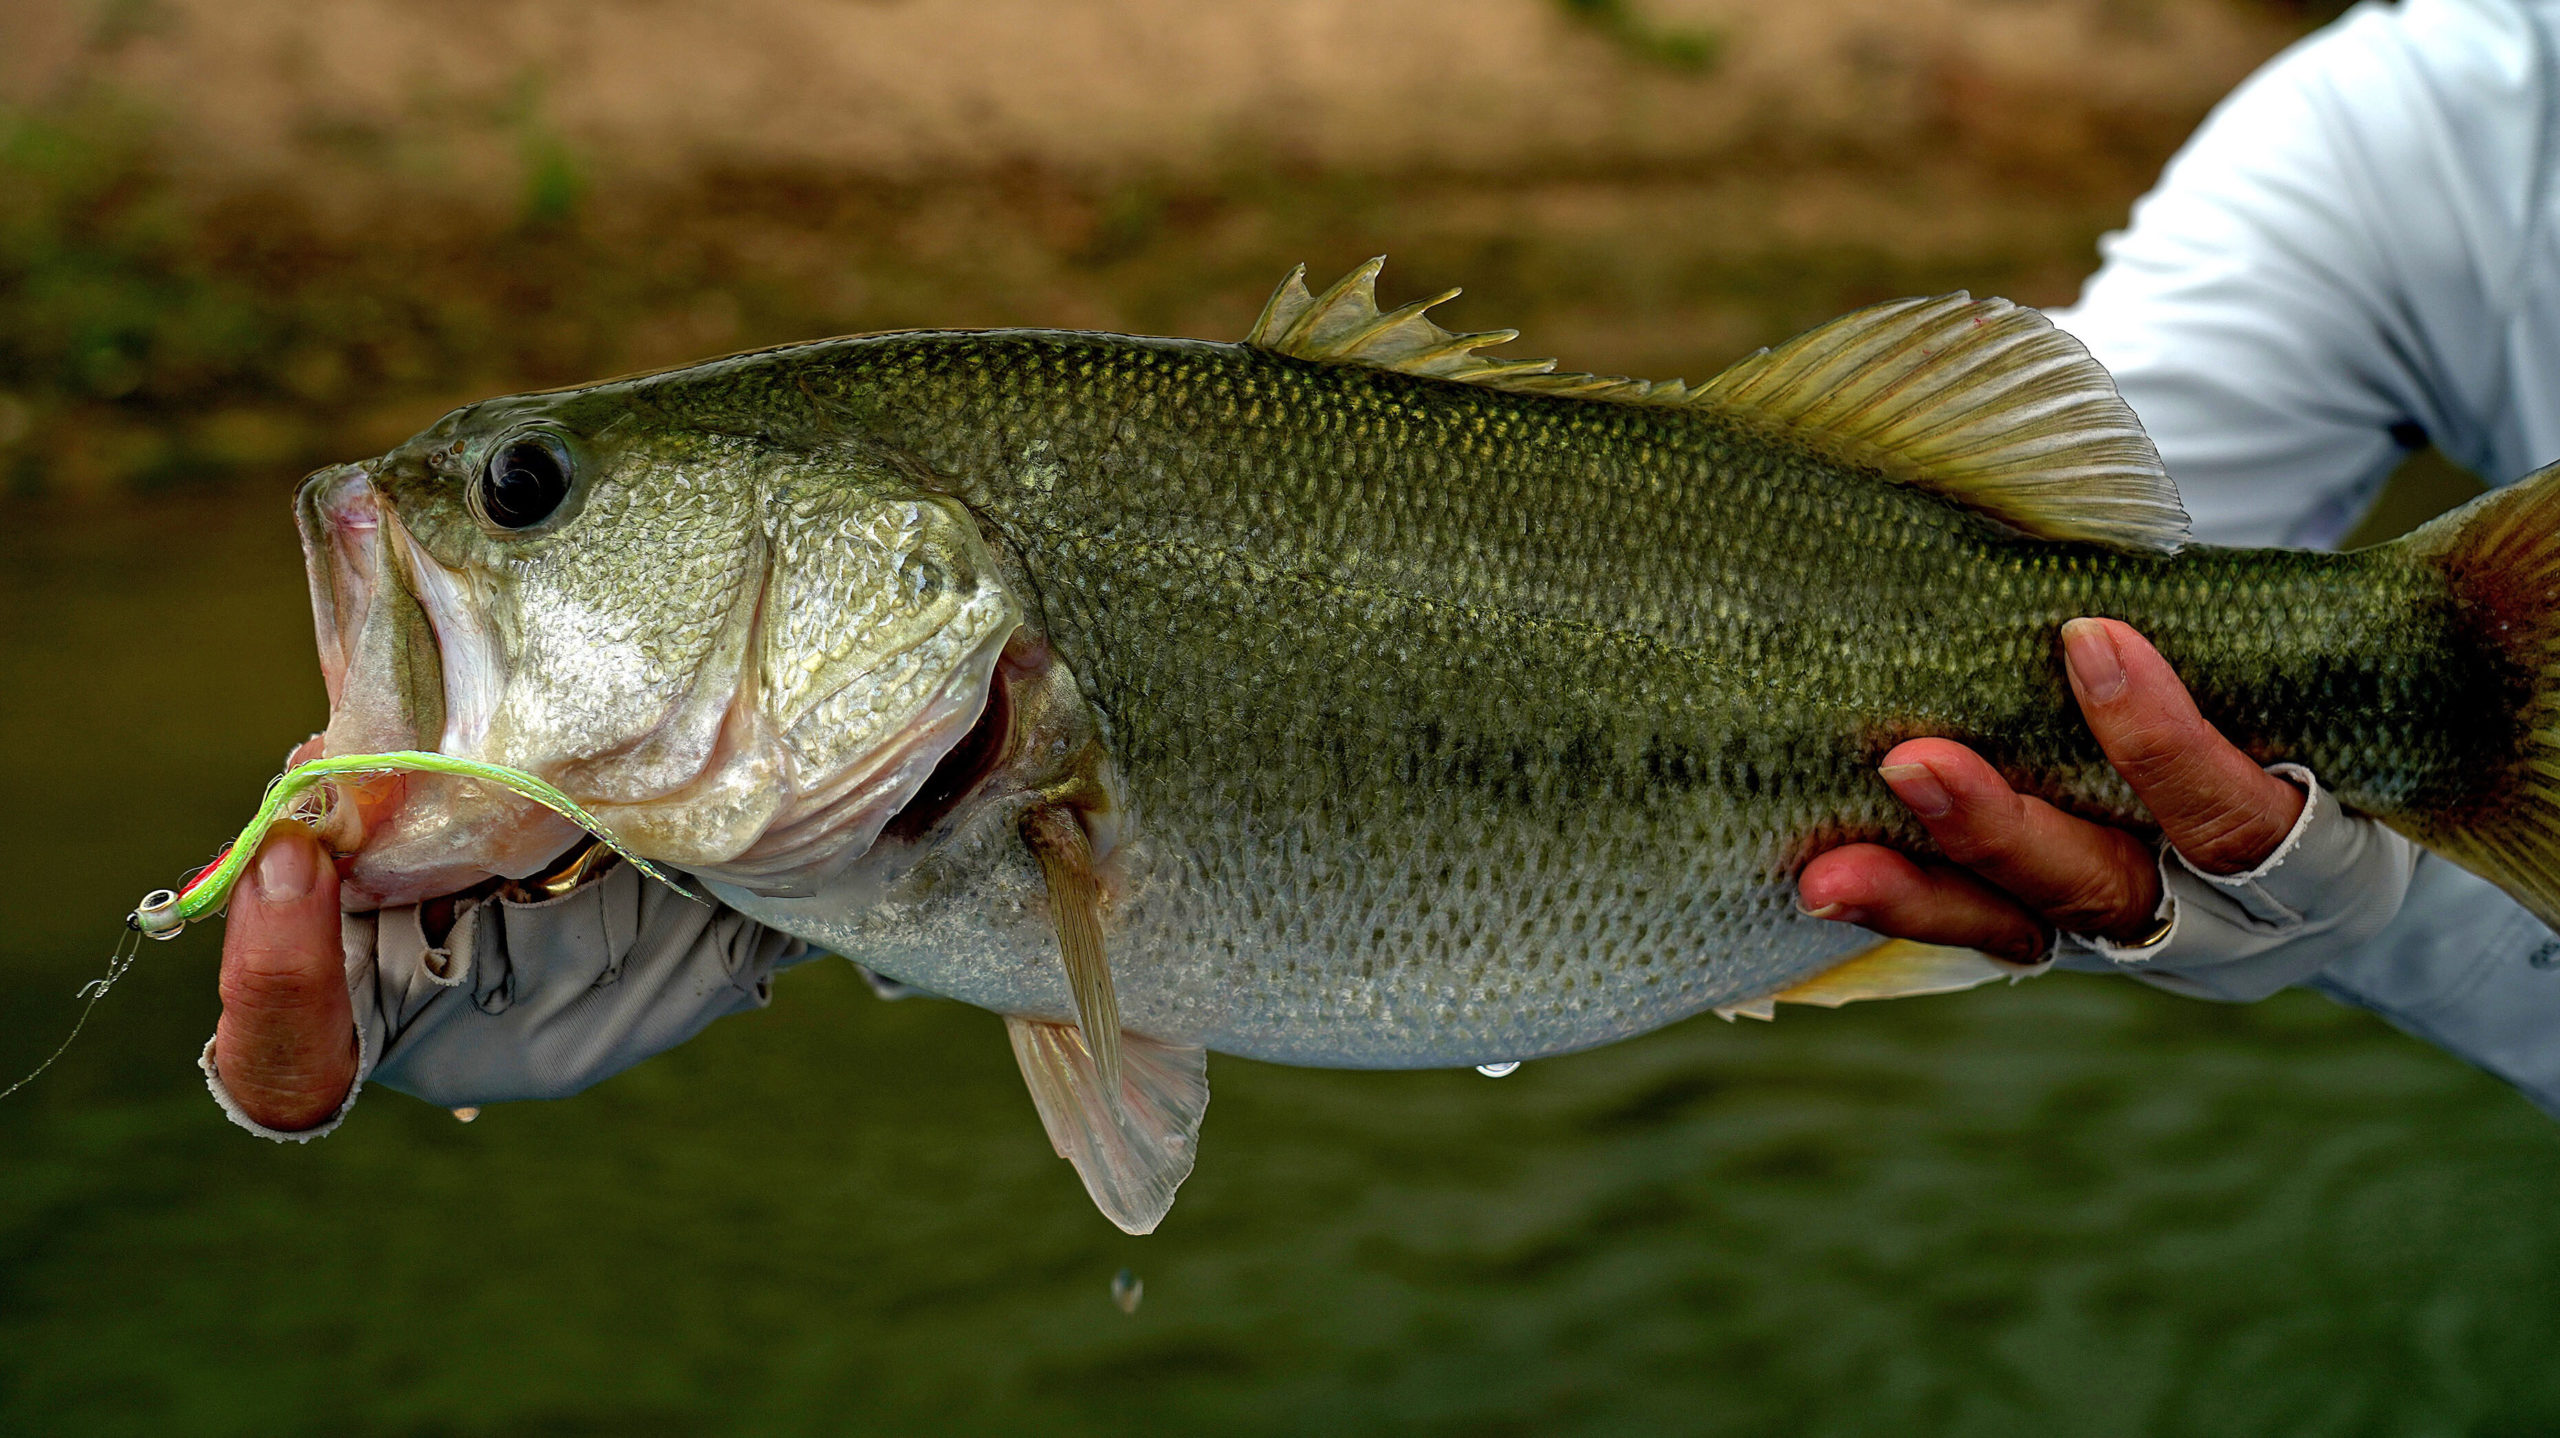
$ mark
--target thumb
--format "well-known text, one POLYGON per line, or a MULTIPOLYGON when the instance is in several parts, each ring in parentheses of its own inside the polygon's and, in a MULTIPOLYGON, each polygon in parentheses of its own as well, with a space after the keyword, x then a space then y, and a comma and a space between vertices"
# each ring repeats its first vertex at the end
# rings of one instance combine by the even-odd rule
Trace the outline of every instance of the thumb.
POLYGON ((246 1114, 269 1128, 287 1131, 315 1126, 335 1111, 354 1082, 356 1061, 352 1008, 343 972, 336 868, 311 833, 296 823, 274 828, 229 904, 219 985, 223 1009, 215 1034, 215 1064, 224 1084, 246 1114))
POLYGON ((2141 634, 2117 620, 2081 618, 2063 626, 2062 642, 2071 683, 2087 722, 2108 757, 2159 822, 2166 837, 2191 863, 2210 873, 2238 873, 2253 867, 2272 854, 2297 821, 2306 799, 2300 788, 2264 771, 2203 718, 2173 668, 2141 634))

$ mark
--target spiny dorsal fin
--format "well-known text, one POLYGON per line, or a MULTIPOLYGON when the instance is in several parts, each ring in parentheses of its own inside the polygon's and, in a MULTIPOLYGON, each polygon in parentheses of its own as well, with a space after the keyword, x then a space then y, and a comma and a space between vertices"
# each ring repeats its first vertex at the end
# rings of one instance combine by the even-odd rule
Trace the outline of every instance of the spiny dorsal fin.
POLYGON ((1092 1198, 1111 1222, 1133 1235, 1151 1232, 1168 1212, 1177 1188, 1194 1167, 1199 1129, 1208 1099, 1203 1047, 1160 1042, 1137 1034, 1120 1035, 1125 1047, 1125 1076, 1119 1084, 1106 1086, 1098 1074, 1085 1032, 1073 1026, 1007 1015, 1006 1028, 1025 1081, 1055 1151, 1074 1165, 1092 1198))
POLYGON ((1115 988, 1105 952, 1100 923, 1100 889, 1094 875, 1091 843, 1080 821, 1065 808, 1045 804, 1025 814, 1021 829, 1043 872, 1063 962, 1082 1029, 1107 1096, 1119 1092, 1121 1076, 1120 1022, 1115 988))
POLYGON ((1553 358, 1505 360, 1479 356, 1473 351, 1512 342, 1519 332, 1507 329, 1460 334, 1445 330, 1427 317, 1426 311, 1462 293, 1457 287, 1389 312, 1379 311, 1374 286, 1385 260, 1382 256, 1370 259, 1318 295, 1307 289, 1303 264, 1295 268, 1271 296, 1244 343, 1309 361, 1357 364, 1526 392, 1589 395, 1639 400, 1686 393, 1685 386, 1578 374, 1555 374, 1553 358))
POLYGON ((1932 945, 1904 940, 1888 940, 1853 955, 1821 973, 1778 992, 1717 1007, 1715 1012, 1729 1021, 1739 1015, 1773 1021, 1778 1001, 1832 1007, 1863 1000, 1908 997, 1959 991, 2000 978, 2015 980, 2044 972, 2043 967, 2003 963, 1969 949, 1932 945))
POLYGON ((2156 552, 2177 550, 2187 535, 2188 519, 2153 446, 2103 368, 2072 338, 2034 312, 2001 299, 1973 300, 1967 293, 1897 301, 1853 313, 1747 358, 1702 386, 1555 371, 1553 359, 1499 360, 1474 353, 1517 338, 1511 329, 1455 335, 1425 315, 1459 290, 1382 313, 1374 297, 1381 257, 1366 262, 1319 295, 1308 291, 1301 265, 1274 292, 1245 342, 1317 363, 1352 363, 1521 392, 1657 405, 1695 405, 1781 429, 1848 462, 1872 466, 2032 535, 2156 552))

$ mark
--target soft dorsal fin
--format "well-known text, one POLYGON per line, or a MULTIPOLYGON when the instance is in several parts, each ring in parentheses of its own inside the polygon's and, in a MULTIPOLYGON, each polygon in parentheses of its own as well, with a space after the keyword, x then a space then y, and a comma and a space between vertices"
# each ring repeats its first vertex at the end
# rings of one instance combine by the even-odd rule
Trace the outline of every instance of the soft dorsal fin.
POLYGON ((1773 1020, 1777 1002, 1837 1007, 1853 1002, 1956 992, 2001 978, 2015 980, 2044 972, 2044 967, 2004 963, 1973 950, 1901 940, 1889 940, 1854 954, 1821 973, 1775 993, 1718 1007, 1715 1012, 1729 1021, 1739 1016, 1773 1020))
POLYGON ((1105 1087, 1079 1027, 1007 1015, 1007 1032, 1028 1088, 1055 1151, 1073 1164, 1094 1202, 1115 1225, 1132 1234, 1151 1233, 1171 1207, 1176 1189, 1191 1171, 1208 1096, 1203 1047, 1159 1042, 1136 1034, 1122 1035, 1125 1074, 1118 1086, 1105 1087))
POLYGON ((2077 341, 2031 309, 1961 293, 1895 301, 1845 315, 1772 349, 1748 356, 1697 390, 1691 402, 1786 428, 1847 460, 1868 463, 2040 538, 2077 540, 2142 551, 2174 552, 2187 538, 2188 519, 2158 454, 2104 368, 2077 341))
POLYGON ((1456 334, 1438 327, 1424 312, 1459 293, 1455 290, 1385 313, 1374 298, 1383 258, 1373 258, 1318 295, 1306 288, 1302 265, 1274 292, 1245 342, 1316 362, 1359 364, 1521 392, 1714 409, 1788 434, 1845 462, 1868 465, 2036 537, 2098 543, 2136 551, 2173 552, 2186 540, 2188 519, 2152 444, 2102 366, 2036 311, 1963 293, 1896 301, 1852 313, 1743 360, 1702 386, 1555 371, 1553 359, 1500 360, 1474 353, 1518 337, 1512 329, 1456 334))

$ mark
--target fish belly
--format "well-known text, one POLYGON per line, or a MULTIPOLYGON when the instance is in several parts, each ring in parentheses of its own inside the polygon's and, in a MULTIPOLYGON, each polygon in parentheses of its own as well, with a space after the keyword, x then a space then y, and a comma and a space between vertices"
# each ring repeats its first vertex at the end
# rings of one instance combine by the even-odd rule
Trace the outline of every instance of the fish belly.
MULTIPOLYGON (((1399 815, 1343 798, 1297 810, 1249 803, 1250 782, 1234 782, 1211 804, 1137 811, 1144 832, 1115 855, 1106 939, 1126 1029, 1153 1037, 1281 1063, 1376 1068, 1451 1066, 1535 1057, 1612 1042, 1714 1007, 1782 989, 1869 943, 1855 930, 1806 918, 1794 907, 1792 879, 1770 858, 1783 844, 1729 822, 1730 844, 1678 845, 1635 816, 1606 809, 1505 824, 1461 794, 1420 795, 1399 815)), ((957 838, 885 891, 848 888, 794 900, 720 888, 720 897, 750 915, 906 983, 992 1010, 1068 1022, 1075 1016, 1037 868, 1001 822, 957 838)))

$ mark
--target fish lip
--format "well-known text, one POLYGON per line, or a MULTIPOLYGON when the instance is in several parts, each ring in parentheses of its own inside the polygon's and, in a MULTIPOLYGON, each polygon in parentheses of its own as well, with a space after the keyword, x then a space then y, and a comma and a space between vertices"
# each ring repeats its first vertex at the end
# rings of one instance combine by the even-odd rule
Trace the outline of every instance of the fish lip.
POLYGON ((380 570, 377 543, 381 517, 380 500, 363 465, 341 464, 312 472, 296 491, 295 518, 302 544, 320 662, 329 703, 334 711, 340 702, 350 661, 349 645, 379 586, 380 570))
POLYGON ((397 515, 385 509, 379 523, 400 549, 413 596, 433 630, 442 697, 442 724, 436 747, 446 754, 475 754, 485 745, 505 680, 505 665, 496 638, 487 624, 476 619, 464 596, 468 578, 444 566, 419 542, 397 515))
MULTIPOLYGON (((297 494, 296 510, 314 613, 316 647, 330 699, 330 723, 322 751, 331 755, 416 747, 469 754, 470 724, 494 699, 494 684, 457 685, 454 657, 478 631, 462 602, 463 582, 419 545, 379 487, 371 464, 333 465, 309 476, 297 494), (382 635, 395 631, 411 636, 386 652, 382 635)), ((415 902, 538 869, 577 838, 575 826, 512 794, 444 776, 406 775, 380 782, 347 806, 332 837, 351 909, 415 902)), ((461 679, 488 679, 480 669, 466 669, 461 679)))

